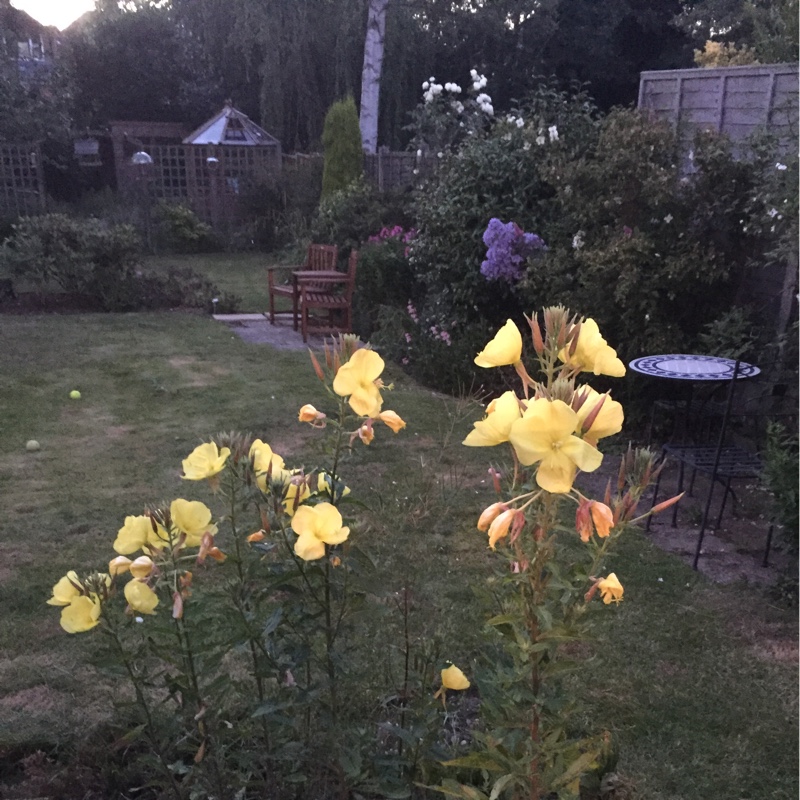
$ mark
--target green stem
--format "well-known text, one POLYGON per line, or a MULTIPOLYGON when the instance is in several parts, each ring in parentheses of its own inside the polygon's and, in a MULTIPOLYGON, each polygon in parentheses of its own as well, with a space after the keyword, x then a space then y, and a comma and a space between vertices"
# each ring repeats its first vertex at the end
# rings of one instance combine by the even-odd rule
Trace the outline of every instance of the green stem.
POLYGON ((155 734, 155 728, 149 706, 146 700, 139 677, 136 673, 119 636, 117 629, 109 624, 104 629, 114 640, 121 659, 135 691, 137 702, 145 715, 146 723, 145 729, 151 748, 158 758, 164 772, 168 779, 173 793, 177 800, 181 800, 182 795, 178 784, 173 773, 169 768, 162 748, 159 744, 155 734))

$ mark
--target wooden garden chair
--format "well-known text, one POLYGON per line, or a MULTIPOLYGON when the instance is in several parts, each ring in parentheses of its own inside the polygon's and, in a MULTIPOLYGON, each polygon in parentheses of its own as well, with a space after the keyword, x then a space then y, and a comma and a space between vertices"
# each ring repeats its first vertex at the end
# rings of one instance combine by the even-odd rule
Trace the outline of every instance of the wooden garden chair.
POLYGON ((348 262, 348 269, 346 273, 338 273, 324 272, 317 275, 300 274, 298 281, 300 289, 300 309, 303 342, 307 341, 309 331, 313 329, 315 333, 352 333, 352 302, 355 285, 356 270, 359 252, 352 249, 348 262), (323 324, 313 324, 315 319, 311 312, 323 312, 323 324))
POLYGON ((298 331, 299 309, 299 283, 296 273, 313 271, 328 272, 336 270, 338 257, 338 247, 334 245, 310 244, 308 248, 306 260, 303 265, 268 267, 269 306, 269 319, 271 324, 275 325, 275 297, 286 297, 291 299, 293 330, 298 331), (275 272, 279 270, 291 270, 288 283, 278 283, 275 279, 275 272))

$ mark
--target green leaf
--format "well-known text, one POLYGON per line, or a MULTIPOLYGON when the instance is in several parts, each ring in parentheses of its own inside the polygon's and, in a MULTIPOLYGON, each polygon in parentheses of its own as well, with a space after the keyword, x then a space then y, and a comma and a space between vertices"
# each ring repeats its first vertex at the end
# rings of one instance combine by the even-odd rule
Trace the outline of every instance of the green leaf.
POLYGON ((471 753, 465 756, 443 762, 442 765, 448 767, 463 767, 479 769, 485 769, 491 772, 496 772, 501 771, 504 767, 501 763, 493 758, 487 753, 471 753))
POLYGON ((497 780, 493 786, 488 800, 496 800, 499 798, 500 794, 510 782, 514 780, 516 776, 512 774, 506 774, 497 780))
POLYGON ((555 779, 551 783, 551 787, 555 789, 562 788, 581 776, 583 774, 596 766, 596 761, 599 751, 598 749, 593 749, 581 755, 570 764, 562 775, 555 779))

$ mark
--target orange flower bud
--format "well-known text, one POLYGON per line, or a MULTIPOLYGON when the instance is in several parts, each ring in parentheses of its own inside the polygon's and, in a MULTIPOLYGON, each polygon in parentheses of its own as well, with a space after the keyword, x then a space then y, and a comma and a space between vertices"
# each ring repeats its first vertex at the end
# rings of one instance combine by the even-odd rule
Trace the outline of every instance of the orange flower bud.
POLYGON ((395 412, 391 410, 381 411, 378 418, 391 429, 394 433, 398 433, 402 429, 406 427, 405 421, 395 412))
POLYGON ((259 542, 264 540, 266 536, 264 530, 260 530, 249 535, 246 539, 247 543, 252 543, 259 542))
POLYGON ((589 542, 593 532, 591 516, 591 502, 581 497, 576 514, 576 519, 575 524, 577 532, 580 534, 581 541, 585 543, 589 542))
POLYGON ((299 422, 313 423, 320 419, 324 419, 326 415, 319 412, 312 404, 306 404, 299 410, 298 419, 299 422))
POLYGON ((508 509, 498 515, 493 521, 489 527, 488 531, 489 539, 489 545, 493 550, 498 540, 508 535, 509 528, 517 513, 515 509, 508 509))
POLYGON ((369 445, 374 440, 374 432, 372 427, 371 420, 370 420, 358 429, 357 435, 365 445, 369 445))
POLYGON ((610 530, 614 525, 613 515, 611 509, 603 503, 593 501, 591 504, 591 516, 595 526, 597 534, 601 539, 609 536, 610 530))
POLYGON ((183 595, 177 591, 173 593, 173 598, 172 617, 175 619, 180 619, 183 617, 184 607, 183 595))
POLYGON ((477 525, 477 529, 480 531, 487 531, 490 525, 501 512, 507 509, 507 506, 503 503, 493 503, 483 511, 479 518, 477 525))
POLYGON ((227 557, 218 547, 214 546, 208 551, 208 555, 215 560, 220 563, 224 562, 227 557))
POLYGON ((318 361, 313 352, 309 349, 309 354, 316 376, 317 374, 318 379, 324 382, 325 378, 324 373, 318 361))

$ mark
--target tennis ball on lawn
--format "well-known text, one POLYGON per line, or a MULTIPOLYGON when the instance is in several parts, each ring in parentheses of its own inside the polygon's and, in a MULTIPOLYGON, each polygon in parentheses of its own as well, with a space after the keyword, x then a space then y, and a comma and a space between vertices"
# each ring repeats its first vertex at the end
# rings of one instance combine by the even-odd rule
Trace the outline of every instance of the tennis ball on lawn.
POLYGON ((30 440, 26 442, 26 450, 30 452, 40 451, 40 445, 38 441, 34 440, 30 440))
POLYGON ((76 390, 72 390, 69 395, 70 398, 76 400, 81 398, 81 395, 80 391, 76 390))

